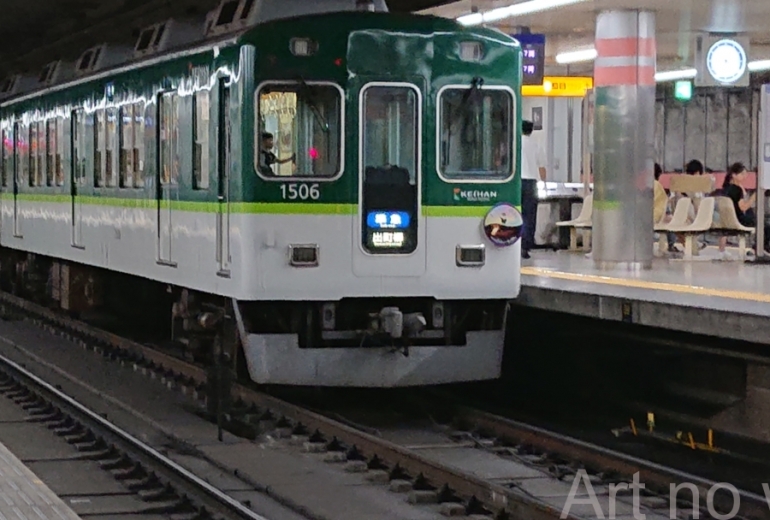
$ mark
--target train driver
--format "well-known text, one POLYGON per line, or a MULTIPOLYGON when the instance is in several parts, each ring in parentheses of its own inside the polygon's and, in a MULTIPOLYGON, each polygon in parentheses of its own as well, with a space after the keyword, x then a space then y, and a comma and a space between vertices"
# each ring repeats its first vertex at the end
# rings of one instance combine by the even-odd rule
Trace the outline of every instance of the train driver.
POLYGON ((272 133, 264 132, 262 135, 262 146, 260 152, 260 157, 259 166, 260 172, 264 175, 273 176, 277 174, 272 167, 273 164, 284 164, 295 160, 295 155, 285 159, 278 159, 276 155, 272 152, 274 145, 274 137, 272 133))

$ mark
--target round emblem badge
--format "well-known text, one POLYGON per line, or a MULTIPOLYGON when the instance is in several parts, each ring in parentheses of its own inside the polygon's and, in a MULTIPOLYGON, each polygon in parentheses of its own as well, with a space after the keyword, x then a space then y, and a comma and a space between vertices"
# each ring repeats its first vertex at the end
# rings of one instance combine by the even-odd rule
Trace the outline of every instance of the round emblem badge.
POLYGON ((512 205, 508 203, 500 203, 490 209, 485 218, 483 223, 485 235, 495 245, 502 247, 506 247, 512 245, 520 238, 523 225, 523 218, 520 212, 512 205))

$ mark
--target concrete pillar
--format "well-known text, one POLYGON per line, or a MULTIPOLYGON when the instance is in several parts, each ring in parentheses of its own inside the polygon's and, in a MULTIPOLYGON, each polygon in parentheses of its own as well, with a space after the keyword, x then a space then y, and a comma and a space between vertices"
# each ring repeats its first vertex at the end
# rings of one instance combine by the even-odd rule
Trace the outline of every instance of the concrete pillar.
POLYGON ((654 177, 655 69, 656 53, 654 12, 634 10, 603 11, 597 18, 596 41, 597 58, 595 62, 594 79, 595 90, 593 239, 592 256, 598 269, 650 269, 653 256, 653 181, 654 177))

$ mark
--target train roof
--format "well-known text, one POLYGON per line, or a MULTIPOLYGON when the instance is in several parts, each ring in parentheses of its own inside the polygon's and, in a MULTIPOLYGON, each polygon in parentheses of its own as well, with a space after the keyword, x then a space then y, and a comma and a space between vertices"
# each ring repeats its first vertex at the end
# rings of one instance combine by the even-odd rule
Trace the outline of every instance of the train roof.
POLYGON ((5 108, 24 101, 92 82, 183 58, 196 56, 218 49, 223 49, 243 43, 253 43, 265 39, 265 31, 278 30, 303 36, 300 32, 319 27, 328 32, 347 33, 359 30, 384 30, 426 34, 459 32, 488 37, 516 47, 519 43, 512 37, 496 29, 463 26, 454 20, 435 16, 404 13, 345 11, 294 14, 293 16, 275 17, 250 24, 237 24, 229 30, 217 30, 217 14, 224 5, 237 1, 241 7, 234 14, 234 19, 249 0, 223 0, 221 6, 207 15, 203 37, 197 39, 191 25, 172 20, 155 24, 141 31, 134 50, 103 44, 87 49, 73 65, 58 61, 48 63, 35 83, 34 78, 18 76, 12 80, 27 87, 23 91, 0 99, 0 108, 5 108), (74 71, 67 69, 67 65, 74 66, 74 71))

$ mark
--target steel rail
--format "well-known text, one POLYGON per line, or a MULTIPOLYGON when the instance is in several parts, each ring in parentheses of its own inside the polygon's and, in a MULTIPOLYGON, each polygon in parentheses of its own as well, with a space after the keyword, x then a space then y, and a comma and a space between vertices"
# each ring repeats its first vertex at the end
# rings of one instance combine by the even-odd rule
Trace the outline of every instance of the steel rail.
POLYGON ((268 520, 268 519, 252 511, 234 499, 162 454, 155 449, 96 413, 5 356, 0 355, 0 363, 11 369, 14 373, 48 394, 58 401, 65 404, 87 419, 128 444, 134 449, 170 470, 204 492, 242 517, 251 520, 268 520))

